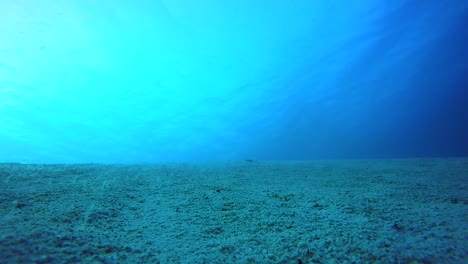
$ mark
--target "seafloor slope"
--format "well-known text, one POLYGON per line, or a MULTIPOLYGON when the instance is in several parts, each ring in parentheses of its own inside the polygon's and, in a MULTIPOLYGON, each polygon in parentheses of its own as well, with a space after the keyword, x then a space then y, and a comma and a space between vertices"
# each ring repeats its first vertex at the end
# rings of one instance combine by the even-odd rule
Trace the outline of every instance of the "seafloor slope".
POLYGON ((36 165, 0 164, 0 263, 100 263, 222 263, 226 262, 255 263, 468 263, 468 159, 412 159, 404 160, 282 162, 277 163, 252 161, 211 164, 105 165, 36 165))

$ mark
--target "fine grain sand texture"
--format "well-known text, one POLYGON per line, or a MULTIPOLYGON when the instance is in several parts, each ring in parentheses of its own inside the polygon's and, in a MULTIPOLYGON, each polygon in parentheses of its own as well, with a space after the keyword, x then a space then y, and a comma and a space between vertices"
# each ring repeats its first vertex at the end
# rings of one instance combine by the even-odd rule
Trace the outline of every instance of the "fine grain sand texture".
POLYGON ((0 164, 0 263, 285 263, 468 263, 468 159, 408 159, 400 160, 282 162, 246 161, 206 164, 106 165, 87 164, 81 165, 38 165, 0 164))

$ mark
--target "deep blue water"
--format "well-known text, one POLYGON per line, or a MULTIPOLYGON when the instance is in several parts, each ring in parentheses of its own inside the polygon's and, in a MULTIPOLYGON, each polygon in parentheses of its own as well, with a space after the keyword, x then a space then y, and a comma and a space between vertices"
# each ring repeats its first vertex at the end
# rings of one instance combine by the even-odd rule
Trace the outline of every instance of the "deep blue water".
POLYGON ((467 66, 468 36, 468 0, 398 0, 386 1, 364 0, 336 1, 166 0, 110 0, 16 1, 0 0, 0 162, 141 162, 246 159, 282 159, 388 158, 468 156, 468 73, 467 66))

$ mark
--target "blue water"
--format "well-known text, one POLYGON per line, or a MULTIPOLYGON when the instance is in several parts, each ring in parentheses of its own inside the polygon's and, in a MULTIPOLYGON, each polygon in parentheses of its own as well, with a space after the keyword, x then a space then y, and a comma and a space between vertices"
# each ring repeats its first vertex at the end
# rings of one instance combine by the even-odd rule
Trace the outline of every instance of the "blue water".
POLYGON ((0 162, 21 162, 44 163, 197 161, 242 159, 279 160, 304 159, 438 157, 468 156, 468 31, 468 0, 405 0, 380 1, 370 0, 328 1, 174 0, 70 0, 18 1, 0 0, 0 162))

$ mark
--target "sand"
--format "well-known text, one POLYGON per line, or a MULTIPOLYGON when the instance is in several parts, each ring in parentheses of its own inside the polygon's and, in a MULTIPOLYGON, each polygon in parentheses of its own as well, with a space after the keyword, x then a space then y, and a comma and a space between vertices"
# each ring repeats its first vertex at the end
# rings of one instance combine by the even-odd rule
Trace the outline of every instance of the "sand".
POLYGON ((468 263, 468 159, 403 159, 392 160, 281 162, 243 161, 206 164, 104 165, 94 164, 72 165, 40 165, 0 164, 0 263, 285 263, 468 263))

